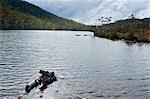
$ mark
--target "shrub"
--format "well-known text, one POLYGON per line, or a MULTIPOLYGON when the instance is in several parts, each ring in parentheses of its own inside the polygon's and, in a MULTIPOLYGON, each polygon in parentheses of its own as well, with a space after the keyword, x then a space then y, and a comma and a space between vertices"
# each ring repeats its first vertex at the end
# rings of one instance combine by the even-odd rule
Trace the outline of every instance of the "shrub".
POLYGON ((116 33, 117 32, 110 32, 107 34, 107 38, 111 39, 112 40, 118 39, 118 37, 116 33))
POLYGON ((133 41, 134 39, 134 37, 133 32, 129 32, 127 33, 126 34, 125 39, 128 40, 129 40, 133 41))

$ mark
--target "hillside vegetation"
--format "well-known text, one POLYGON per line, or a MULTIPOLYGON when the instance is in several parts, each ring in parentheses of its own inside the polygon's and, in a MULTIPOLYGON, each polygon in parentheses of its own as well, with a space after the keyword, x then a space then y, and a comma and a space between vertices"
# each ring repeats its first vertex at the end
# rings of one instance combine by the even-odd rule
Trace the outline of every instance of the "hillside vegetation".
POLYGON ((3 29, 53 29, 57 28, 57 26, 51 22, 46 21, 35 17, 30 15, 25 14, 11 9, 5 7, 1 7, 0 12, 1 14, 2 12, 1 17, 1 21, 0 28, 3 29))
POLYGON ((95 36, 103 37, 106 38, 114 40, 121 39, 127 40, 130 41, 148 42, 150 42, 150 18, 147 18, 143 19, 132 19, 120 20, 114 23, 104 25, 97 27, 96 26, 95 32, 95 36))
POLYGON ((0 29, 3 30, 25 29, 37 29, 60 30, 76 30, 76 31, 80 30, 93 31, 95 35, 95 36, 102 37, 114 40, 122 39, 130 41, 146 42, 150 42, 150 18, 141 19, 131 18, 133 19, 120 20, 113 23, 107 24, 100 26, 94 26, 86 25, 76 22, 75 21, 59 17, 49 12, 48 12, 37 6, 22 0, 0 0, 0 29))
POLYGON ((0 29, 55 29, 72 30, 87 30, 89 27, 85 25, 74 21, 59 17, 42 9, 39 7, 29 3, 25 1, 19 0, 1 0, 0 3, 0 14, 1 20, 0 25, 0 29))

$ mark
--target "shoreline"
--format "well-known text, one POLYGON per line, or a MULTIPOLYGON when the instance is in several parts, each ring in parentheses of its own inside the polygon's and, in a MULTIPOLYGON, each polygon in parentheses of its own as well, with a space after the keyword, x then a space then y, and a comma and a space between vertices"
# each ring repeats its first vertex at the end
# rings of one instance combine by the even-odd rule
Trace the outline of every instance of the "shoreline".
POLYGON ((125 42, 126 43, 150 43, 150 41, 148 40, 138 40, 136 39, 130 40, 123 38, 114 38, 112 39, 105 36, 103 36, 97 35, 94 31, 94 36, 98 37, 103 38, 114 41, 119 41, 120 40, 125 42))
POLYGON ((57 31, 79 31, 92 32, 95 34, 94 31, 90 30, 83 30, 85 29, 81 30, 69 29, 0 29, 0 31, 5 31, 18 30, 43 30, 44 32, 44 30, 57 31))
POLYGON ((94 36, 96 37, 103 38, 114 41, 119 41, 120 40, 125 42, 126 43, 150 43, 150 41, 146 40, 147 41, 141 41, 136 39, 130 40, 123 38, 115 38, 111 39, 103 35, 98 35, 99 33, 94 32, 96 31, 90 30, 82 30, 68 29, 1 29, 0 31, 10 31, 17 30, 15 31, 19 30, 23 30, 21 31, 26 30, 33 30, 37 31, 35 30, 40 31, 38 30, 43 31, 49 31, 47 30, 52 31, 80 31, 89 32, 93 32, 94 36))

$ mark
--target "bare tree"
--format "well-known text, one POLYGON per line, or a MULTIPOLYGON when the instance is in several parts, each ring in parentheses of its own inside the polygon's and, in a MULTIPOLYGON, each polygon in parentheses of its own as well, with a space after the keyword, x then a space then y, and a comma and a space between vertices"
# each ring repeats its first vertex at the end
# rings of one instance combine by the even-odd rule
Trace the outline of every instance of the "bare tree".
POLYGON ((129 19, 136 19, 134 14, 132 13, 129 17, 129 19))
POLYGON ((107 24, 111 23, 112 19, 111 21, 112 17, 99 17, 101 18, 97 19, 97 26, 105 24, 107 24))

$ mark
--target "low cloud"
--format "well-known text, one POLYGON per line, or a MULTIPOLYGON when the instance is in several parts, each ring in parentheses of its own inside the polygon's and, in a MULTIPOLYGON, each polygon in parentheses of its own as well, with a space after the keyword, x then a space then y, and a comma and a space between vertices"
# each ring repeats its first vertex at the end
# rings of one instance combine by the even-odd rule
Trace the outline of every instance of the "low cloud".
POLYGON ((139 18, 150 17, 150 0, 25 0, 39 6, 48 11, 63 17, 76 20, 77 21, 87 24, 95 24, 96 20, 100 17, 104 16, 105 17, 112 17, 114 21, 115 20, 122 19, 126 18, 133 13, 135 16, 139 18))

